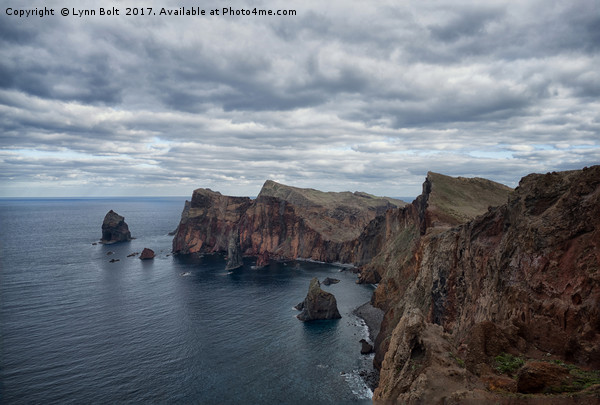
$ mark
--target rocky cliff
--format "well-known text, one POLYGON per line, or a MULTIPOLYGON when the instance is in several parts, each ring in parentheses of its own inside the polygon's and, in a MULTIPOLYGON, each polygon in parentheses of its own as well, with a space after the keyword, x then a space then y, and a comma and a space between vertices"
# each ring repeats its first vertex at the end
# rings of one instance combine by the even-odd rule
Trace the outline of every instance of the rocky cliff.
POLYGON ((380 383, 374 394, 375 401, 428 402, 469 399, 485 400, 502 398, 505 392, 516 393, 582 391, 584 395, 600 398, 600 373, 589 368, 600 368, 600 230, 600 166, 576 171, 525 176, 515 190, 482 178, 455 178, 428 172, 421 195, 409 205, 360 193, 327 193, 285 186, 268 181, 256 200, 223 196, 210 190, 196 189, 191 202, 187 202, 172 247, 178 253, 225 251, 231 238, 238 238, 243 254, 273 258, 309 258, 330 262, 336 261, 360 265, 359 281, 378 284, 371 303, 386 312, 375 342, 375 365, 381 372, 380 383))
MULTIPOLYGON (((521 359, 525 368, 544 370, 561 365, 563 379, 559 385, 556 375, 542 374, 540 392, 553 393, 579 390, 600 381, 598 374, 584 374, 577 366, 600 368, 600 166, 577 171, 525 176, 505 204, 488 210, 482 215, 464 223, 464 212, 452 199, 461 196, 452 195, 436 186, 436 176, 428 176, 420 202, 405 210, 406 226, 400 230, 404 244, 394 247, 387 246, 376 260, 382 280, 372 300, 387 311, 376 344, 376 362, 381 368, 381 380, 374 396, 376 400, 422 401, 431 402, 453 399, 502 397, 501 392, 521 390, 530 372, 517 372, 513 375, 500 375, 498 362, 505 356, 521 359), (554 361, 554 366, 538 366, 541 359, 554 361), (451 199, 443 198, 439 191, 451 199)), ((598 399, 597 388, 595 392, 583 394, 598 399)))
POLYGON ((207 189, 194 190, 191 202, 187 202, 173 241, 173 252, 183 254, 201 252, 226 251, 231 237, 238 238, 241 250, 246 255, 286 259, 307 258, 329 262, 354 262, 357 256, 357 239, 372 220, 389 210, 406 205, 403 201, 356 192, 333 193, 287 186, 268 180, 255 200, 242 197, 228 197, 207 189))
POLYGON ((182 215, 173 240, 173 253, 189 254, 189 253, 227 251, 232 234, 238 232, 238 223, 249 207, 253 204, 251 199, 246 197, 236 197, 224 196, 220 193, 207 189, 198 189, 193 192, 191 201, 186 201, 182 215))

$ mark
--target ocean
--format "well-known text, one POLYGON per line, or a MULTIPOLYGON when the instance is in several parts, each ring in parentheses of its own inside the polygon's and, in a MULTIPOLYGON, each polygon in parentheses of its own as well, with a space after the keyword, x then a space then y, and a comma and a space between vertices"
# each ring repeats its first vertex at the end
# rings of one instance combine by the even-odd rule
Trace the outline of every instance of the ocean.
POLYGON ((171 256, 172 236, 167 235, 177 227, 185 198, 63 198, 59 199, 0 199, 0 402, 13 404, 48 403, 133 403, 290 404, 370 403, 371 393, 358 373, 372 365, 372 356, 360 356, 360 339, 369 337, 366 325, 351 312, 370 298, 374 287, 354 284, 357 276, 334 265, 299 261, 276 263, 262 269, 253 269, 253 258, 245 258, 245 267, 227 273, 223 256, 218 254, 195 257, 171 256), (336 296, 342 320, 303 323, 294 317, 299 313, 292 307, 304 299, 311 277, 341 279, 340 283, 322 287, 336 296), (100 239, 102 219, 111 208, 124 217, 135 240, 113 245, 92 244, 100 239), (151 261, 142 261, 132 254, 146 247, 155 250, 157 257, 151 261))

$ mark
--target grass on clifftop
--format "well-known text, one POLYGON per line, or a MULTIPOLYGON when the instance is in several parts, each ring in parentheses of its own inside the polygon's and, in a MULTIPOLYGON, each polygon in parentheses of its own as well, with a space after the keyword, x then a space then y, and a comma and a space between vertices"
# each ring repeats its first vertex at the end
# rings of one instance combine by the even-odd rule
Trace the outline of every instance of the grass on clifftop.
POLYGON ((325 192, 313 189, 292 187, 267 180, 264 185, 258 197, 275 197, 293 204, 296 215, 302 217, 310 227, 321 234, 326 239, 338 242, 351 240, 357 238, 369 221, 382 214, 389 208, 405 207, 406 202, 387 197, 379 197, 361 192, 325 192))
POLYGON ((259 195, 275 197, 280 198, 295 205, 304 207, 311 206, 315 206, 330 207, 342 205, 350 207, 373 208, 382 206, 388 203, 394 206, 401 207, 406 206, 406 202, 388 197, 380 197, 362 192, 325 192, 309 188, 301 188, 284 185, 268 179, 263 186, 259 195))
POLYGON ((509 194, 513 191, 510 187, 482 178, 468 178, 458 177, 456 178, 436 173, 429 172, 427 177, 432 184, 432 189, 429 199, 429 206, 438 212, 438 215, 444 216, 448 216, 449 222, 462 223, 486 212, 489 206, 498 206, 507 202, 509 194))

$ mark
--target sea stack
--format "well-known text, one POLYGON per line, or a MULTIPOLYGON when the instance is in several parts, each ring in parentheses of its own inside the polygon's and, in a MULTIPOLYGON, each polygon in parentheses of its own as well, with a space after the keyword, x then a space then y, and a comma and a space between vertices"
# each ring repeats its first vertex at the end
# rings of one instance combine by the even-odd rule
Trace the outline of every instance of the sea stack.
POLYGON ((132 238, 127 224, 124 222, 124 217, 111 210, 105 216, 102 226, 102 236, 101 243, 106 244, 110 244, 119 242, 130 241, 132 238))
POLYGON ((303 302, 299 304, 296 308, 303 311, 296 317, 302 321, 322 320, 331 319, 337 319, 341 318, 334 295, 321 289, 319 280, 316 277, 311 280, 307 296, 303 302))
POLYGON ((230 237, 228 245, 228 255, 226 267, 226 270, 231 270, 239 268, 243 266, 242 256, 239 241, 239 237, 236 233, 230 237))
POLYGON ((139 258, 142 260, 150 260, 154 259, 155 255, 155 252, 152 250, 148 248, 144 248, 139 258))

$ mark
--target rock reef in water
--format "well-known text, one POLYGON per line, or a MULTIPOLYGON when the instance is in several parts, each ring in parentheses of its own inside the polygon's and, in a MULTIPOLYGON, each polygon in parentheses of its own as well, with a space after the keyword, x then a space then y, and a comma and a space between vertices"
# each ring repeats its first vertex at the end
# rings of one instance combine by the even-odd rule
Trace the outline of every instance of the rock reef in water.
POLYGON ((340 280, 338 279, 326 277, 323 281, 323 284, 327 286, 332 284, 336 284, 340 282, 340 280))
POLYGON ((299 304, 296 308, 303 311, 296 317, 302 321, 337 319, 341 318, 334 295, 328 292, 323 291, 320 287, 319 279, 315 277, 311 280, 306 298, 303 302, 299 304))
POLYGON ((155 256, 155 252, 152 250, 148 248, 144 248, 139 257, 139 259, 144 260, 150 260, 154 259, 155 256))
POLYGON ((112 210, 110 210, 105 217, 102 224, 102 234, 101 243, 106 244, 110 244, 120 242, 130 241, 132 238, 127 224, 125 223, 124 218, 112 210))

